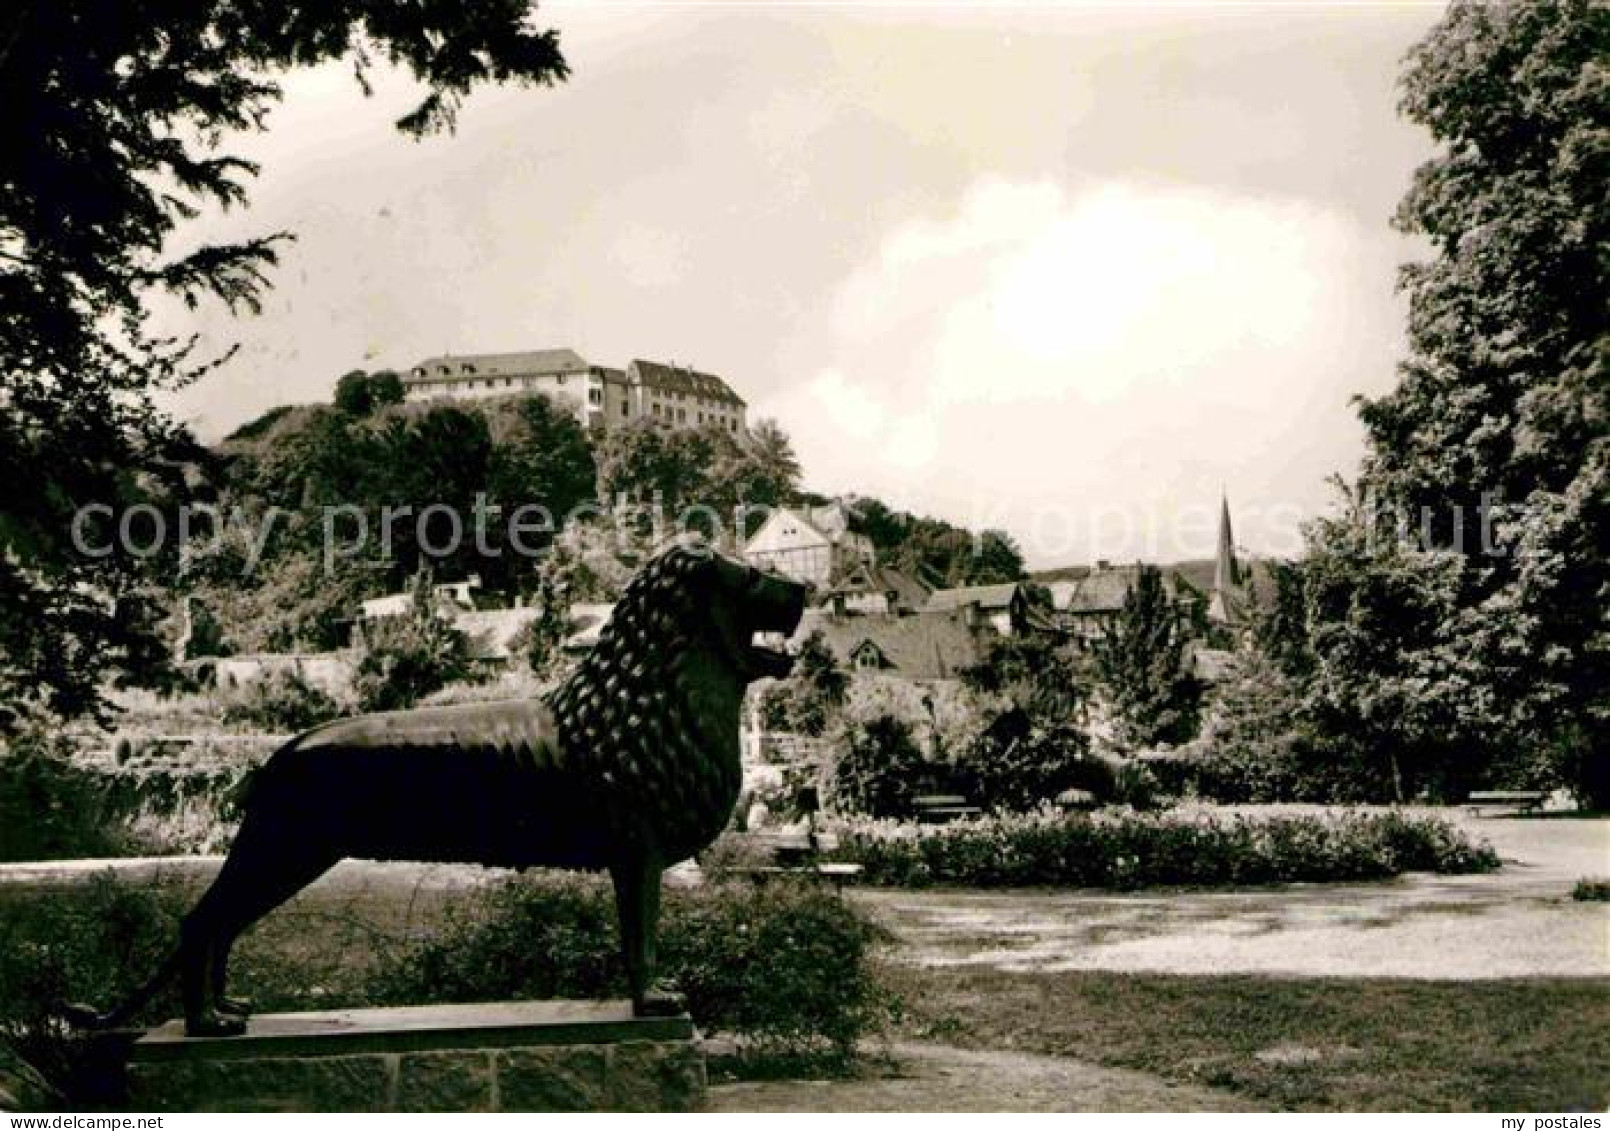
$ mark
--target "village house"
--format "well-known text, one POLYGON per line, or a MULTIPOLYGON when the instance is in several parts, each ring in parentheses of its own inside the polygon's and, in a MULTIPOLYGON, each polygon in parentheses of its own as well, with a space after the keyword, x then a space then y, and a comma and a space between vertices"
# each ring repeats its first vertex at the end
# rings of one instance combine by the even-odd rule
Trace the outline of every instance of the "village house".
POLYGON ((402 376, 407 401, 422 401, 436 398, 477 399, 537 392, 568 408, 586 428, 600 431, 645 419, 667 429, 715 427, 740 436, 746 429, 746 404, 721 377, 682 366, 634 358, 625 369, 593 364, 569 348, 517 352, 430 357, 419 362, 402 376))
POLYGON ((794 650, 808 637, 818 632, 841 667, 850 671, 891 676, 915 681, 954 680, 960 671, 981 661, 984 637, 963 611, 923 612, 906 615, 879 614, 840 616, 822 609, 807 611, 789 645, 794 650))
POLYGON ((875 564, 874 549, 870 539, 852 529, 852 516, 847 506, 837 501, 822 506, 778 507, 746 542, 743 557, 757 567, 777 572, 823 591, 857 567, 875 564))
POLYGON ((1006 637, 1023 631, 1029 626, 1030 612, 1027 593, 1022 583, 1010 582, 936 590, 929 597, 923 611, 930 613, 959 612, 974 630, 987 627, 1006 637))
MULTIPOLYGON (((1227 500, 1221 506, 1215 558, 1185 561, 1161 567, 1164 588, 1182 615, 1188 615, 1203 601, 1208 622, 1230 632, 1245 622, 1250 594, 1247 587, 1249 575, 1236 556, 1227 500)), ((1121 610, 1139 572, 1139 565, 1115 566, 1103 559, 1087 570, 1062 571, 1044 584, 1051 596, 1054 622, 1081 639, 1090 640, 1105 634, 1121 610)))
POLYGON ((927 604, 931 588, 902 571, 867 561, 854 563, 820 595, 818 605, 840 616, 855 614, 903 615, 917 612, 927 604))

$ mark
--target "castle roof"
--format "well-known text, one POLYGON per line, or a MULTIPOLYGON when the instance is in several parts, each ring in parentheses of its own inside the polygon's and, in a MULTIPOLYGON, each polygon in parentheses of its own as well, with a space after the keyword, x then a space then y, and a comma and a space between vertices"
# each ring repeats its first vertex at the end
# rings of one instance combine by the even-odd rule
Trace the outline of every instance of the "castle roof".
POLYGON ((743 407, 746 403, 721 377, 692 369, 635 358, 627 368, 628 380, 659 390, 685 394, 743 407))
POLYGON ((585 372, 589 369, 589 363, 571 348, 463 355, 443 355, 424 359, 402 376, 403 383, 409 384, 453 378, 471 379, 486 376, 517 376, 585 372))

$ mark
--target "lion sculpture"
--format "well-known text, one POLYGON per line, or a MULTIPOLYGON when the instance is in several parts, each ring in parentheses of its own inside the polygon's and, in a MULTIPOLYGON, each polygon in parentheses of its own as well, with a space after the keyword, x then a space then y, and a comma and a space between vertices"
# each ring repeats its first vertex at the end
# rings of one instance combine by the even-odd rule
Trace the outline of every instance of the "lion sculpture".
POLYGON ((295 737, 268 759, 249 784, 241 827, 217 878, 182 922, 178 945, 156 977, 107 1015, 70 1006, 72 1020, 99 1027, 124 1024, 176 973, 181 978, 186 1028, 189 1035, 233 1035, 245 1031, 247 1008, 224 994, 231 945, 245 929, 346 858, 609 870, 614 884, 623 957, 636 1014, 679 1013, 682 999, 654 982, 656 934, 662 871, 706 847, 725 826, 740 791, 739 718, 745 686, 757 678, 787 674, 790 658, 753 643, 755 633, 791 634, 803 614, 804 587, 698 546, 680 544, 656 557, 631 582, 594 649, 551 697, 381 713, 333 721, 295 737))

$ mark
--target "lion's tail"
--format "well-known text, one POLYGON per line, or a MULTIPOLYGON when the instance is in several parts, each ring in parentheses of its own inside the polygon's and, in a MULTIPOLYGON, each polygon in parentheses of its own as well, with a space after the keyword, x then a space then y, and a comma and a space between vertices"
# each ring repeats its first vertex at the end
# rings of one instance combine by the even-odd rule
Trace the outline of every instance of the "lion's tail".
POLYGON ((175 948, 167 957, 152 977, 112 1010, 103 1013, 86 1004, 63 1003, 57 1007, 57 1014, 72 1027, 94 1031, 111 1029, 123 1026, 152 1000, 179 971, 183 948, 175 948))

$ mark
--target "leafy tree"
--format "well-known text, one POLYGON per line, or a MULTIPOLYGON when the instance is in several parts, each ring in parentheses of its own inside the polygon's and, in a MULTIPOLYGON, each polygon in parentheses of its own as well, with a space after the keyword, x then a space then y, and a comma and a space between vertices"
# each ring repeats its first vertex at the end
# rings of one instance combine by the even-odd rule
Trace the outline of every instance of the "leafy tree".
POLYGON ((1070 788, 1094 788, 1110 786, 1110 777, 1090 754, 1088 738, 1078 725, 1084 699, 1081 665, 1065 643, 1048 634, 1034 633, 995 638, 979 663, 959 672, 961 682, 979 698, 980 732, 975 741, 958 753, 959 786, 987 808, 1018 811, 1031 809, 1070 788))
POLYGON ((970 585, 1003 583, 1022 580, 1025 576, 1024 560, 1021 549, 1014 538, 1006 531, 987 529, 978 534, 975 547, 962 561, 958 583, 970 585))
POLYGON ((511 651, 524 655, 530 670, 539 676, 547 675, 557 667, 562 659, 562 646, 568 632, 568 611, 561 588, 543 574, 538 581, 532 604, 537 615, 523 628, 511 647, 511 651))
POLYGON ((1313 645, 1307 622, 1307 595, 1329 587, 1332 578, 1350 579, 1349 564, 1314 561, 1315 583, 1310 585, 1306 566, 1276 562, 1267 563, 1276 590, 1268 602, 1248 601, 1250 621, 1245 644, 1236 650, 1225 679, 1216 687, 1204 729, 1205 752, 1188 760, 1197 788, 1204 796, 1223 802, 1336 801, 1388 801, 1402 796, 1402 768, 1395 760, 1396 746, 1383 747, 1359 741, 1358 704, 1316 680, 1313 645))
POLYGON ((881 713, 848 725, 841 741, 836 744, 836 757, 828 780, 827 799, 836 812, 860 814, 878 818, 905 819, 915 814, 915 799, 922 794, 926 762, 908 723, 896 715, 881 713))
POLYGON ((404 403, 405 391, 398 375, 392 371, 381 371, 371 374, 361 370, 353 370, 342 376, 337 383, 332 402, 343 412, 355 417, 364 417, 383 406, 404 403))
POLYGON ((1096 669, 1116 715, 1121 736, 1132 745, 1145 746, 1183 742, 1194 736, 1198 720, 1199 687, 1187 668, 1187 634, 1156 567, 1142 564, 1108 633, 1095 642, 1096 669))
POLYGON ((947 522, 894 509, 872 497, 859 497, 850 502, 857 528, 872 541, 879 561, 940 587, 1001 583, 1021 580, 1026 576, 1021 549, 1007 532, 988 530, 975 534, 947 522))
POLYGON ((1399 745, 1399 758, 1472 782, 1509 747, 1550 752, 1589 801, 1610 805, 1610 341, 1605 329, 1610 121, 1610 87, 1603 74, 1610 43, 1610 9, 1582 0, 1547 3, 1455 4, 1407 58, 1402 111, 1431 132, 1443 151, 1419 169, 1395 219, 1401 230, 1426 238, 1435 254, 1401 273, 1410 300, 1409 349, 1394 390, 1360 406, 1370 447, 1352 513, 1316 528, 1310 609, 1321 685, 1378 746, 1399 745))
POLYGON ((840 668, 821 631, 813 631, 803 640, 792 674, 770 688, 765 704, 768 727, 815 736, 823 735, 846 703, 850 677, 840 668))
POLYGON ((997 637, 991 640, 982 659, 975 665, 963 669, 957 674, 963 685, 976 692, 1002 697, 1036 717, 1058 722, 1072 720, 1082 708, 1081 667, 1065 644, 1052 635, 1043 633, 1026 633, 997 637))
POLYGON ((675 507, 698 480, 698 469, 690 465, 688 447, 677 434, 662 429, 647 421, 641 420, 610 430, 597 448, 598 481, 600 497, 611 504, 623 499, 629 502, 649 504, 658 499, 663 505, 675 507))
POLYGON ((415 577, 412 610, 405 615, 380 619, 366 627, 364 649, 355 672, 354 687, 361 711, 382 711, 408 708, 429 693, 469 674, 464 636, 437 612, 431 597, 431 571, 422 569, 415 577))
POLYGON ((744 501, 774 505, 785 501, 797 491, 801 477, 801 468, 789 437, 775 420, 762 419, 749 429, 747 440, 743 444, 752 481, 751 488, 744 501))
POLYGON ((553 83, 567 74, 555 34, 529 25, 526 0, 496 0, 472 6, 433 0, 401 6, 382 0, 358 0, 337 6, 250 4, 204 0, 182 6, 61 1, 0 6, 0 295, 0 482, 35 484, 0 501, 0 698, 68 715, 96 710, 101 674, 122 664, 135 640, 116 612, 117 597, 139 586, 145 562, 125 554, 89 558, 75 552, 70 536, 73 515, 88 504, 126 502, 141 473, 159 467, 187 443, 182 430, 155 407, 151 394, 197 379, 223 359, 197 356, 195 338, 172 340, 152 332, 148 298, 164 290, 193 305, 210 295, 234 310, 256 310, 283 233, 173 254, 178 229, 204 207, 243 205, 255 165, 223 148, 230 133, 263 130, 283 69, 350 57, 360 80, 376 56, 408 68, 425 86, 423 101, 397 124, 414 137, 450 127, 465 95, 486 82, 553 83))

